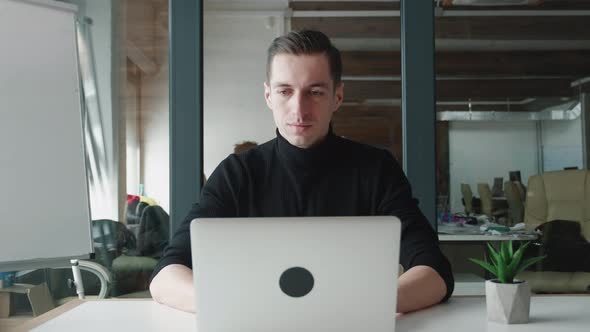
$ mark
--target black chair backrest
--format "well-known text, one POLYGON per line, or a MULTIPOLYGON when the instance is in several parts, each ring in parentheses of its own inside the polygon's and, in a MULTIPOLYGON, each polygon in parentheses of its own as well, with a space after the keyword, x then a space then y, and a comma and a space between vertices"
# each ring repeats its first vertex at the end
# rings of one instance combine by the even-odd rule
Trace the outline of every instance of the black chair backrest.
POLYGON ((138 235, 137 249, 140 255, 158 258, 162 256, 163 249, 167 245, 170 235, 169 216, 161 206, 155 205, 153 206, 149 206, 144 209, 140 219, 140 223, 138 235))
POLYGON ((107 219, 92 220, 92 234, 95 253, 97 261, 106 267, 110 268, 112 265, 112 260, 128 250, 135 250, 137 243, 135 236, 122 223, 107 219))
POLYGON ((137 207, 140 202, 139 200, 132 200, 130 201, 129 201, 126 207, 126 212, 125 210, 127 224, 138 224, 140 215, 137 215, 136 211, 137 207))
POLYGON ((144 209, 150 205, 146 203, 139 201, 136 200, 129 203, 127 206, 126 216, 127 220, 127 224, 131 225, 135 224, 139 224, 144 209))

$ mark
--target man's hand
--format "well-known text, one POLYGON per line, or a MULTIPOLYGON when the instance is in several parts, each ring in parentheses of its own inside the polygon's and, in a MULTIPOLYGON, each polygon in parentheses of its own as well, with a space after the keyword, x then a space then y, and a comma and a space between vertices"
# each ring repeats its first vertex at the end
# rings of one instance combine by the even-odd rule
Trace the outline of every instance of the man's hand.
POLYGON ((401 275, 398 280, 397 311, 403 313, 417 310, 431 306, 440 302, 446 294, 446 284, 440 275, 431 267, 422 265, 413 267, 401 275))
MULTIPOLYGON (((403 313, 417 310, 431 306, 441 301, 444 297, 446 293, 446 286, 444 281, 436 271, 430 267, 426 266, 415 266, 404 273, 399 277, 398 284, 397 311, 403 313)), ((150 291, 154 300, 165 305, 188 312, 195 312, 194 301, 194 296, 193 275, 192 270, 183 265, 177 264, 172 264, 164 268, 155 276, 150 285, 150 291)))
POLYGON ((188 312, 195 312, 193 274, 192 270, 183 265, 177 264, 172 264, 163 268, 153 279, 150 285, 150 292, 154 300, 162 304, 188 312))

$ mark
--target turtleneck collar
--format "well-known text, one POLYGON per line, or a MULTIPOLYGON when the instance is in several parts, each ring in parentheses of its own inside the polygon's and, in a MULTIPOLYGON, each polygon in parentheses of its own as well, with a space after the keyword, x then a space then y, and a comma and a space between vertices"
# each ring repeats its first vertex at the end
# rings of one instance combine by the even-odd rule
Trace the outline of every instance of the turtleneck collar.
POLYGON ((322 167, 334 160, 337 137, 333 134, 332 127, 330 126, 327 134, 322 141, 308 148, 300 148, 291 144, 280 134, 278 129, 276 130, 277 138, 277 145, 279 157, 283 161, 289 166, 305 169, 322 167))

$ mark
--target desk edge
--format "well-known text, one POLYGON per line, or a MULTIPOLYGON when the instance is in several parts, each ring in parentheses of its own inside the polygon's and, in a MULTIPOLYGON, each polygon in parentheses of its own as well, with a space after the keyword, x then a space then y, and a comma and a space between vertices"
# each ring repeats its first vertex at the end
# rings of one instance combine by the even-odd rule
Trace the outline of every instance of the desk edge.
POLYGON ((100 302, 121 301, 154 301, 150 298, 124 298, 120 299, 116 298, 110 298, 108 299, 100 299, 86 300, 74 299, 41 315, 30 320, 22 324, 15 327, 12 331, 15 332, 22 332, 29 331, 34 328, 38 327, 43 324, 50 320, 55 318, 75 308, 84 303, 89 302, 102 301, 100 302))

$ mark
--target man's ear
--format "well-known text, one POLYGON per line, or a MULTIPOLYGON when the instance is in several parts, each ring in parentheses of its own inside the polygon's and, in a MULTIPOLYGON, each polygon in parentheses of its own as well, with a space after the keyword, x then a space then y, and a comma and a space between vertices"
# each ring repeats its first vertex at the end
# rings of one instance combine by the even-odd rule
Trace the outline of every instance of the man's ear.
POLYGON ((340 107, 343 101, 344 92, 343 91, 344 87, 344 83, 342 82, 340 82, 338 86, 335 89, 334 97, 335 99, 335 103, 333 112, 337 111, 340 107))
POLYGON ((271 98, 270 100, 271 91, 270 87, 265 80, 264 85, 264 94, 265 100, 269 109, 272 109, 271 104, 271 98))

